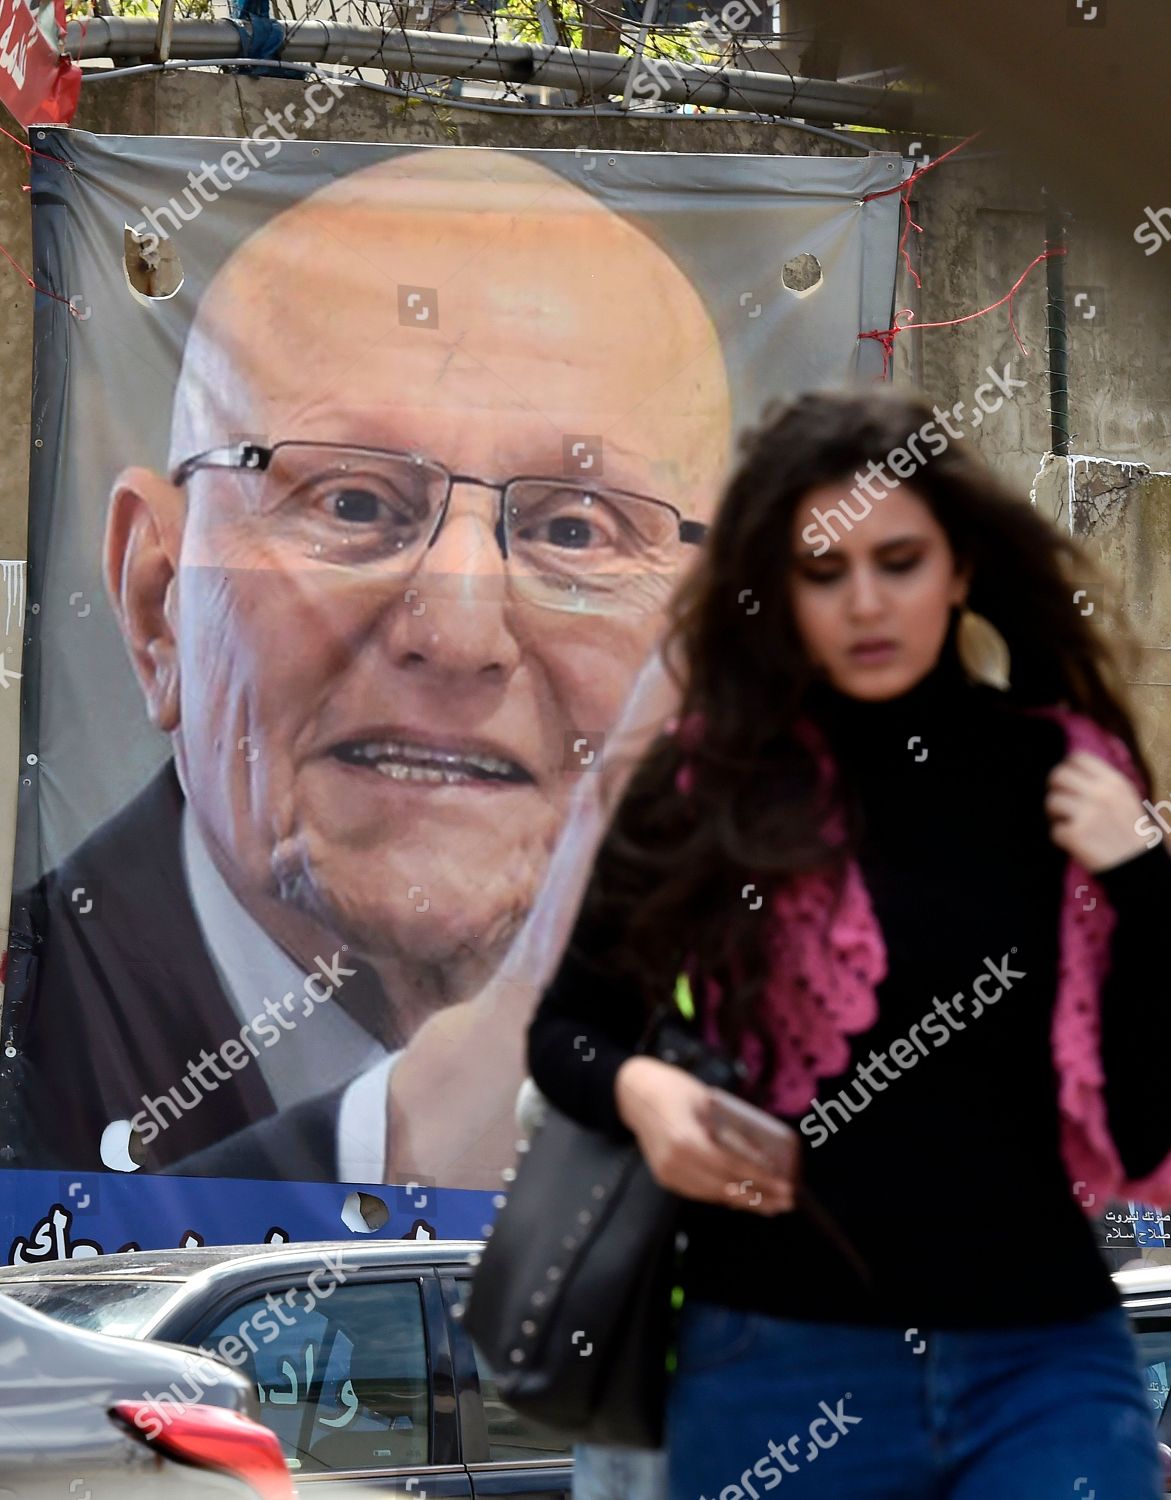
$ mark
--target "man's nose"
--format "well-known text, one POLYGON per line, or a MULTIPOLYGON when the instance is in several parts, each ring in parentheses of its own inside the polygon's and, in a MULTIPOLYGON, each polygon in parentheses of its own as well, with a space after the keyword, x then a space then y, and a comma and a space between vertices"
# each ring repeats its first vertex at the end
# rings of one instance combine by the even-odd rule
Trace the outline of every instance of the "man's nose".
POLYGON ((508 677, 519 660, 519 646, 511 629, 506 565, 495 535, 496 505, 492 491, 477 487, 455 485, 444 525, 408 580, 402 599, 392 610, 392 639, 399 664, 453 673, 508 677))

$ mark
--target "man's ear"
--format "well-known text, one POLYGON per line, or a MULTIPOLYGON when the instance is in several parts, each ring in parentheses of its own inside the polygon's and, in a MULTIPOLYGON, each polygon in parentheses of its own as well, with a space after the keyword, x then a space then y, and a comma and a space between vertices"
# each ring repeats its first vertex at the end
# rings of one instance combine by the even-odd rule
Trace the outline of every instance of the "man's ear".
POLYGON ((180 720, 178 643, 176 637, 178 565, 185 509, 183 493, 152 470, 131 467, 120 473, 112 491, 105 533, 103 564, 105 582, 129 655, 144 694, 150 719, 160 730, 172 732, 180 720))

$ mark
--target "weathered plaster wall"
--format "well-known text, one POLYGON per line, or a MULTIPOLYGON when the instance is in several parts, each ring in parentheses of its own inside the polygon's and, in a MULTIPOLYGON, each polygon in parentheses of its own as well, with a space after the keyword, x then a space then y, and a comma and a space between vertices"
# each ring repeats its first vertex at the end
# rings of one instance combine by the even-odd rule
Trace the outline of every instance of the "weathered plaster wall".
POLYGON ((1095 603, 1092 583, 1078 608, 1101 607, 1107 615, 1116 615, 1130 636, 1136 651, 1131 678, 1133 699, 1139 711, 1144 748, 1149 756, 1161 795, 1171 797, 1171 472, 1154 472, 1146 466, 1089 459, 1062 460, 1050 458, 1037 480, 1037 506, 1062 529, 1081 539, 1106 576, 1105 596, 1095 603))
MULTIPOLYGON (((1070 451, 1171 469, 1171 304, 1153 303, 1142 250, 1132 241, 1108 240, 1093 223, 1069 221, 1063 267, 1068 307, 1070 451)), ((982 152, 978 141, 915 184, 915 216, 924 233, 910 235, 909 253, 924 283, 920 292, 904 274, 898 304, 915 309, 916 322, 943 321, 987 306, 1004 296, 1047 244, 1043 182, 1005 157, 982 152)), ((1027 487, 1051 441, 1047 350, 1046 266, 1037 265, 1013 301, 1013 312, 1025 354, 1012 335, 1007 306, 960 327, 907 333, 899 339, 897 369, 934 391, 968 400, 990 364, 1001 370, 1007 362, 1031 387, 984 425, 976 437, 983 453, 1003 473, 1027 487)))

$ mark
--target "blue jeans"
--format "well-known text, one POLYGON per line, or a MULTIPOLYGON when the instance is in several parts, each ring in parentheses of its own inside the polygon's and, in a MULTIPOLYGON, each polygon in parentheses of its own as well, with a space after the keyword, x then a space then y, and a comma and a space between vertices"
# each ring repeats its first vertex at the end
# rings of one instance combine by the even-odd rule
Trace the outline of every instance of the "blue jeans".
POLYGON ((1046 1327, 932 1332, 784 1320, 698 1303, 684 1306, 668 1412, 669 1500, 755 1500, 785 1483, 788 1500, 1072 1500, 1158 1500, 1162 1493, 1153 1413, 1139 1378, 1137 1354, 1121 1309, 1046 1327))

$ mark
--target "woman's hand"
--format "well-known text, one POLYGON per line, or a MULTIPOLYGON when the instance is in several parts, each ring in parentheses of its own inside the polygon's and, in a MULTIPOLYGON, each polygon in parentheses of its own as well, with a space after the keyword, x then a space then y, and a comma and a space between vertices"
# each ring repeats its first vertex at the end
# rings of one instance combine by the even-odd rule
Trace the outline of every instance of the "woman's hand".
POLYGON ((768 1216, 792 1209, 794 1203, 792 1182, 763 1173, 759 1164, 716 1143, 702 1121, 709 1089, 681 1068, 650 1057, 638 1056, 623 1062, 614 1085, 619 1116, 635 1136, 651 1173, 662 1187, 689 1199, 719 1204, 768 1216))
POLYGON ((1087 751, 1076 751, 1050 772, 1045 808, 1050 821, 1052 841, 1092 873, 1100 873, 1126 861, 1141 852, 1145 845, 1134 825, 1144 814, 1143 802, 1131 781, 1101 758, 1087 751))

